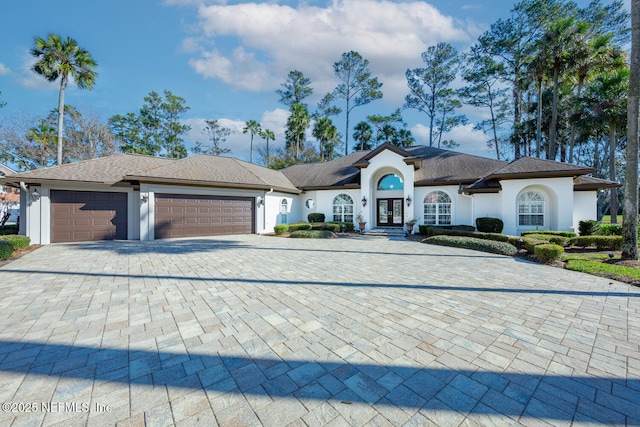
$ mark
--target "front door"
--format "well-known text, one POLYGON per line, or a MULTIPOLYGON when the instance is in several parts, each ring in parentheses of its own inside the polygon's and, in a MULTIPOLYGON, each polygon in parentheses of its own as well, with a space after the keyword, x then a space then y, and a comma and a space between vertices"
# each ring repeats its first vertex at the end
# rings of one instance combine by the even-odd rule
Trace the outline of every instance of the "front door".
POLYGON ((403 224, 403 199, 377 199, 377 226, 388 226, 401 227, 403 224))

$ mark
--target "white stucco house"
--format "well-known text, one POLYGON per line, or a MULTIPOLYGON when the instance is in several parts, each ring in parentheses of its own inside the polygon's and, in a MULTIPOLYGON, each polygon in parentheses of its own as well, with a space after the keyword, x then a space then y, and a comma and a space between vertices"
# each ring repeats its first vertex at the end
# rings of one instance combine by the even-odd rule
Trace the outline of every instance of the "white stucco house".
POLYGON ((402 227, 407 218, 414 217, 418 224, 449 225, 475 225, 475 218, 489 216, 503 219, 505 233, 514 235, 530 229, 575 230, 580 220, 596 219, 597 190, 619 185, 610 181, 589 177, 593 170, 580 166, 532 158, 522 158, 510 163, 451 151, 421 146, 402 148, 384 144, 373 150, 356 152, 328 162, 296 165, 278 172, 232 158, 200 155, 178 160, 127 154, 122 154, 33 171, 12 174, 0 179, 6 185, 27 190, 21 193, 21 232, 38 244, 112 239, 149 240, 165 238, 272 232, 275 225, 307 220, 309 212, 323 213, 327 221, 355 222, 359 213, 367 223, 367 228, 402 227))
MULTIPOLYGON (((7 222, 13 223, 18 221, 19 211, 19 189, 6 186, 0 185, 0 221, 7 212, 9 215, 7 222)), ((0 178, 1 178, 7 175, 17 172, 4 164, 0 164, 0 178)))

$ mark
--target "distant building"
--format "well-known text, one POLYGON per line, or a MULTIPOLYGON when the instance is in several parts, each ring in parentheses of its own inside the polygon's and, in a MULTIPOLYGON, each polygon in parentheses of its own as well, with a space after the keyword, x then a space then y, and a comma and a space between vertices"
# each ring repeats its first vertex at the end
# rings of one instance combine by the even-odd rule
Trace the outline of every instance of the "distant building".
MULTIPOLYGON (((0 216, 4 214, 5 211, 9 211, 11 215, 8 220, 8 222, 17 222, 19 214, 20 200, 19 189, 0 185, 0 216)), ((3 164, 0 164, 0 178, 6 177, 4 176, 17 172, 3 164)))

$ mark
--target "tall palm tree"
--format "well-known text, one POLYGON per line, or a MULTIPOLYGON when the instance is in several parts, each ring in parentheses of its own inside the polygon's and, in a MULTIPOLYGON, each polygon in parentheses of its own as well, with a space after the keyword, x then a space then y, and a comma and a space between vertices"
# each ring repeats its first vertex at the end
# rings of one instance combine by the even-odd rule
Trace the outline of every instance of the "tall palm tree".
POLYGON ((354 128, 353 138, 357 141, 357 145, 353 148, 362 151, 366 149, 371 149, 371 145, 370 143, 373 137, 373 131, 371 125, 364 121, 360 121, 354 128))
POLYGON ((254 120, 251 120, 247 121, 245 126, 243 129, 243 134, 250 133, 251 137, 250 150, 250 163, 253 163, 253 142, 254 136, 255 134, 259 134, 261 129, 261 125, 256 121, 254 120))
POLYGON ((87 50, 80 48, 75 40, 68 37, 64 40, 58 34, 49 34, 46 39, 38 37, 35 40, 35 47, 31 49, 31 54, 38 60, 31 69, 52 83, 60 78, 60 85, 58 107, 57 165, 62 165, 62 143, 64 108, 64 92, 71 77, 80 89, 92 89, 98 73, 92 69, 98 66, 87 50))
POLYGON ((273 132, 269 129, 262 129, 260 132, 260 136, 264 139, 266 140, 266 160, 267 164, 266 165, 268 169, 270 166, 270 162, 269 141, 273 141, 275 140, 275 136, 273 132))

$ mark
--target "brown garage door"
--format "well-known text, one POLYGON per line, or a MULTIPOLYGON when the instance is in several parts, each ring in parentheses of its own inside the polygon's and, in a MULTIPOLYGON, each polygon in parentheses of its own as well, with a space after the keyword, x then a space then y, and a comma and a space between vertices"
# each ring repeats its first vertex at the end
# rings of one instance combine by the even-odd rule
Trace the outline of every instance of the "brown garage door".
POLYGON ((246 198, 215 196, 163 194, 155 194, 155 238, 192 237, 237 234, 249 234, 254 232, 254 198, 246 198))
POLYGON ((127 239, 127 193, 100 192, 51 190, 51 239, 52 243, 123 239, 127 239))

